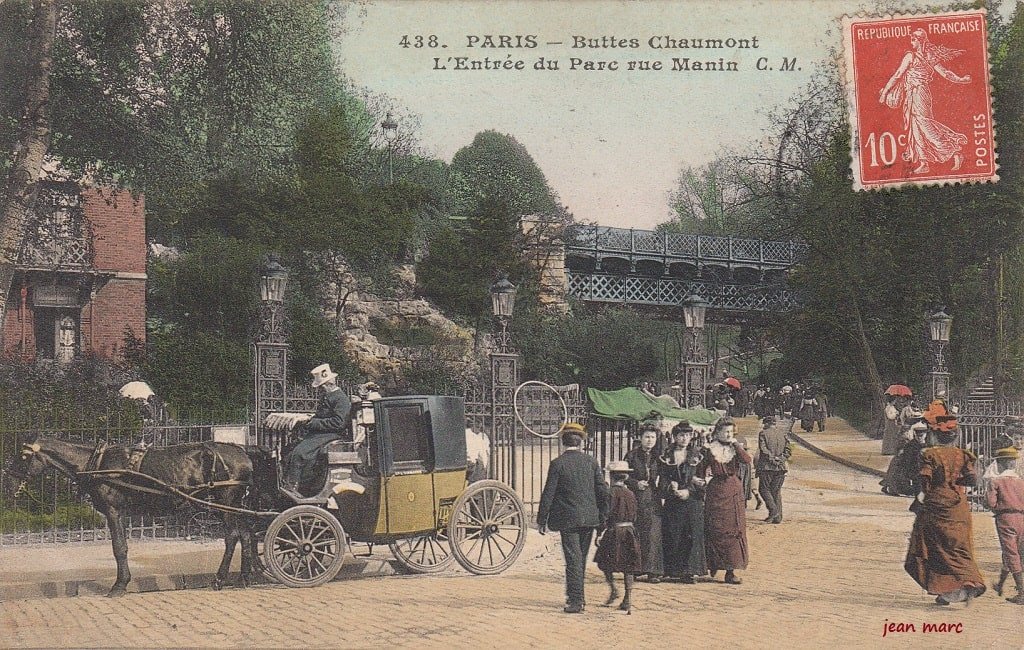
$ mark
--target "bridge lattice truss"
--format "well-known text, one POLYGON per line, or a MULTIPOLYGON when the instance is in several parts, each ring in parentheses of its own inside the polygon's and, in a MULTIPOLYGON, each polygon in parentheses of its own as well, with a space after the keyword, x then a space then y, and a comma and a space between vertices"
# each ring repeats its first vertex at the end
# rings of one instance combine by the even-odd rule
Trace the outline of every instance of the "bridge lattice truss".
POLYGON ((687 295, 696 293, 710 303, 713 312, 734 314, 786 310, 799 306, 798 297, 786 285, 787 272, 801 260, 807 245, 797 242, 681 234, 592 226, 575 226, 566 233, 565 248, 569 295, 586 301, 620 303, 662 307, 679 307, 687 295))

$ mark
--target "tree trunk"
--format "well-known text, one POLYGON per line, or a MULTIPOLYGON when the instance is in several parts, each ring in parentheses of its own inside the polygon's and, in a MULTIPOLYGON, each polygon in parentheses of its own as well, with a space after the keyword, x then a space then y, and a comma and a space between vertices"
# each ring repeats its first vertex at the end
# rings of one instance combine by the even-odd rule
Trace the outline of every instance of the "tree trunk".
POLYGON ((875 416, 872 420, 874 430, 878 430, 881 415, 885 405, 885 387, 877 368, 864 326, 861 311, 855 296, 850 296, 849 302, 855 323, 856 331, 855 341, 862 360, 867 382, 867 389, 871 396, 871 400, 876 406, 875 416))
POLYGON ((34 63, 26 86, 24 110, 11 168, 6 182, 3 213, 0 217, 0 340, 2 340, 2 326, 16 266, 28 223, 34 211, 39 179, 44 158, 49 146, 50 128, 48 108, 50 89, 50 78, 53 61, 53 47, 58 14, 57 0, 34 0, 34 13, 31 26, 32 34, 29 59, 34 63))

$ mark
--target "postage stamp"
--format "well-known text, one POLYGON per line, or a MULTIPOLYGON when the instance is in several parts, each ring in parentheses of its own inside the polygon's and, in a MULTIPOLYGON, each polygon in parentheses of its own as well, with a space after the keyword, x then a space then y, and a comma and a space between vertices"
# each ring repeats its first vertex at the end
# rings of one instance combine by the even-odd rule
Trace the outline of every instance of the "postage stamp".
POLYGON ((843 16, 843 28, 845 81, 851 133, 852 170, 855 190, 992 181, 998 180, 989 70, 986 12, 982 10, 877 17, 843 16))

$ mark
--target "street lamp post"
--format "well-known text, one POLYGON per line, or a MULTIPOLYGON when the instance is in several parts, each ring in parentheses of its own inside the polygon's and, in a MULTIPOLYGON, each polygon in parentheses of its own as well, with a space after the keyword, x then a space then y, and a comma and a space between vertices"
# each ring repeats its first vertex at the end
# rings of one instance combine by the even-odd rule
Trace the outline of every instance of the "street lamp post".
POLYGON ((682 397, 681 404, 684 408, 706 407, 706 389, 708 369, 707 357, 702 340, 708 303, 698 294, 690 294, 682 302, 685 329, 687 334, 682 359, 680 364, 682 397))
POLYGON ((508 326, 514 311, 516 288, 504 274, 491 286, 492 312, 498 326, 495 332, 495 346, 489 355, 491 375, 491 457, 492 478, 504 479, 509 476, 512 489, 518 489, 516 425, 514 409, 514 395, 519 379, 518 372, 519 354, 512 348, 508 326), (507 464, 500 468, 499 474, 497 450, 503 447, 509 448, 511 452, 507 458, 507 464))
POLYGON ((398 124, 392 117, 391 113, 388 112, 385 119, 381 124, 383 135, 388 144, 388 156, 389 184, 393 184, 394 177, 393 174, 393 153, 394 143, 397 138, 397 130, 398 124))
POLYGON ((289 273, 279 262, 277 254, 268 255, 261 272, 259 288, 260 292, 259 329, 254 346, 255 352, 254 375, 255 407, 254 411, 258 444, 265 444, 263 428, 263 423, 269 413, 286 410, 286 389, 289 347, 285 319, 284 297, 289 273))
POLYGON ((945 357, 945 349, 949 342, 952 318, 949 314, 945 313, 944 308, 940 308, 937 312, 928 317, 930 344, 931 342, 932 359, 930 375, 931 383, 931 396, 933 401, 940 392, 948 395, 950 374, 947 367, 945 357))

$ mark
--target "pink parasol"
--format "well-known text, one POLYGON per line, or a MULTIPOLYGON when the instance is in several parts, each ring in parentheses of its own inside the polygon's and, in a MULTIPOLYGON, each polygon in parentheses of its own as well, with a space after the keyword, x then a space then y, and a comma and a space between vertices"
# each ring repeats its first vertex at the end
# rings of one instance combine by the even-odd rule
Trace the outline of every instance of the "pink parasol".
POLYGON ((740 381, 733 377, 729 377, 724 380, 724 383, 737 390, 741 388, 741 384, 740 381))

